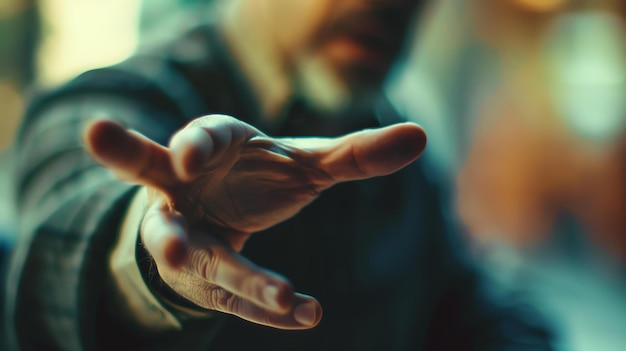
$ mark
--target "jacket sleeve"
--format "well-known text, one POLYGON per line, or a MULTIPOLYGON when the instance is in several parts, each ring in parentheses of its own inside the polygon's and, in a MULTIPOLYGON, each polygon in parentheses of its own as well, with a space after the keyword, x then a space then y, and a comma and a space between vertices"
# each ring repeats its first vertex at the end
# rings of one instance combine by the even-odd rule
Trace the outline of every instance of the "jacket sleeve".
POLYGON ((216 319, 189 322, 182 332, 164 333, 157 335, 143 335, 122 327, 117 312, 111 309, 104 285, 108 252, 115 240, 119 225, 131 198, 136 190, 134 186, 116 180, 107 170, 97 166, 83 150, 81 139, 82 128, 90 118, 101 117, 116 119, 129 128, 136 130, 161 143, 166 143, 173 131, 179 129, 184 122, 173 109, 149 103, 154 99, 145 99, 143 103, 112 91, 99 93, 79 89, 78 92, 61 94, 39 105, 25 118, 16 146, 16 187, 20 220, 19 237, 10 262, 7 297, 9 334, 11 347, 21 350, 163 350, 172 349, 172 345, 187 350, 202 348, 210 338, 216 319))

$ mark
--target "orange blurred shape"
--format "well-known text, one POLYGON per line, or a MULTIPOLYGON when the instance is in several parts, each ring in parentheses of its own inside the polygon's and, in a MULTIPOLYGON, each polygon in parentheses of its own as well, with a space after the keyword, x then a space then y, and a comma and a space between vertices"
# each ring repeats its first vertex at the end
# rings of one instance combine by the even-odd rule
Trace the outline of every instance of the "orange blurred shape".
POLYGON ((12 141, 20 119, 24 109, 24 103, 17 86, 12 81, 0 79, 0 104, 1 108, 0 113, 0 151, 2 151, 10 145, 12 141))
POLYGON ((568 0, 514 0, 514 3, 525 8, 525 9, 538 12, 547 12, 554 11, 559 9, 568 3, 568 0))
POLYGON ((513 105, 487 104, 487 109, 479 121, 480 131, 471 148, 468 159, 458 178, 458 196, 457 203, 460 217, 474 236, 488 239, 497 237, 518 246, 526 246, 538 244, 551 234, 560 215, 567 214, 573 216, 591 240, 618 258, 626 260, 626 134, 613 143, 602 144, 582 138, 572 132, 556 116, 542 115, 541 121, 526 117, 513 105), (494 114, 501 116, 487 124, 485 116, 494 114))

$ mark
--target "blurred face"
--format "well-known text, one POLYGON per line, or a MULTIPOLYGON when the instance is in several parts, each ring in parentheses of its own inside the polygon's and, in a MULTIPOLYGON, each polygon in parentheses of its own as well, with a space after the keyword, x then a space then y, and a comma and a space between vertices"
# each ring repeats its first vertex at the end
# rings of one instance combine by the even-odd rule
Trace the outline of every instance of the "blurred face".
POLYGON ((257 7, 260 16, 264 17, 263 29, 268 31, 269 40, 288 68, 297 74, 307 62, 316 62, 316 67, 321 67, 325 72, 350 91, 378 88, 401 50, 405 40, 405 36, 417 5, 422 2, 418 0, 248 0, 251 5, 257 7))

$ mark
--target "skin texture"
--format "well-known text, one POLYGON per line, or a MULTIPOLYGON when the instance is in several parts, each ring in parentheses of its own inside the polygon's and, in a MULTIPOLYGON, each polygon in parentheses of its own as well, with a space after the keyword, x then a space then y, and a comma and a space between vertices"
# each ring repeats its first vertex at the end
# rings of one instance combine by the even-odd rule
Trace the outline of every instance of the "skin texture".
POLYGON ((103 120, 94 122, 86 128, 84 137, 88 151, 97 162, 109 169, 120 179, 145 186, 149 200, 140 231, 144 245, 153 257, 163 280, 182 296, 202 307, 234 314, 253 322, 283 329, 305 329, 317 325, 321 318, 321 306, 314 298, 293 292, 290 283, 279 275, 256 266, 238 253, 250 235, 288 219, 316 198, 320 192, 339 182, 362 179, 389 174, 407 165, 419 157, 426 144, 425 132, 415 124, 408 123, 377 129, 360 131, 338 138, 271 138, 255 128, 232 117, 216 115, 199 118, 175 135, 168 147, 163 147, 139 134, 128 131, 115 122, 103 120))

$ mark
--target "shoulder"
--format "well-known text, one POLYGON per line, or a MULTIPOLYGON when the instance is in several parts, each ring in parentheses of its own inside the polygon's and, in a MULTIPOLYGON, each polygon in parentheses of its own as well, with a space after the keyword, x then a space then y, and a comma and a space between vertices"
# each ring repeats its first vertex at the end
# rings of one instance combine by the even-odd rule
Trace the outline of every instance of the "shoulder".
POLYGON ((78 96, 100 94, 129 98, 140 103, 144 102, 162 111, 166 111, 188 119, 202 114, 207 109, 194 80, 207 78, 222 73, 216 62, 217 53, 214 30, 211 25, 203 24, 186 30, 162 45, 142 49, 128 59, 116 65, 94 69, 83 73, 62 85, 36 93, 31 100, 27 115, 35 115, 44 108, 60 100, 70 99, 78 96))

